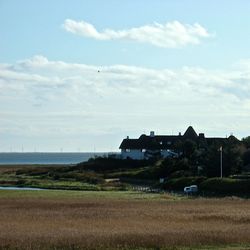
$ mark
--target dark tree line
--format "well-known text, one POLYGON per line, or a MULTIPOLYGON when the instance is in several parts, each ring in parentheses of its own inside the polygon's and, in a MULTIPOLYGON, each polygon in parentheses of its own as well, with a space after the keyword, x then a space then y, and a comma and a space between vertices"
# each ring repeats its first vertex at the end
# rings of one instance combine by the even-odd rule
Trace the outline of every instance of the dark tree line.
POLYGON ((175 146, 176 151, 182 152, 180 157, 176 159, 166 159, 162 161, 162 164, 158 171, 160 175, 172 177, 193 176, 220 177, 221 167, 221 155, 220 148, 222 145, 222 161, 223 177, 227 177, 231 175, 240 174, 243 170, 246 165, 250 165, 250 137, 245 138, 240 141, 233 136, 230 136, 223 144, 219 141, 215 141, 209 145, 199 145, 195 142, 191 140, 187 140, 183 142, 178 141, 175 146))

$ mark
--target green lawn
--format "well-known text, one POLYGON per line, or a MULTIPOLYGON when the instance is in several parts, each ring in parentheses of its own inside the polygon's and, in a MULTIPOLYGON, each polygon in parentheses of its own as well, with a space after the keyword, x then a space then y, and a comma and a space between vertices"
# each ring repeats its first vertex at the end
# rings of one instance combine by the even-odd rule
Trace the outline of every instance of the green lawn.
POLYGON ((76 199, 93 198, 121 199, 138 200, 167 200, 165 199, 172 200, 176 200, 185 199, 182 197, 169 194, 164 194, 148 193, 128 191, 82 191, 60 190, 43 190, 39 191, 11 190, 0 190, 0 198, 22 198, 20 197, 29 198, 71 198, 69 199, 76 198, 76 199))

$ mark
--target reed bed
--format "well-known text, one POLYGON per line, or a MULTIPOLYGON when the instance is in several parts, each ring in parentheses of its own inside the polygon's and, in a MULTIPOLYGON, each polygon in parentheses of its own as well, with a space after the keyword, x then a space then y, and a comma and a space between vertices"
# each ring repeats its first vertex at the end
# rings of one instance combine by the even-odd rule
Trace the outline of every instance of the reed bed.
POLYGON ((7 249, 124 249, 135 249, 146 248, 150 249, 190 247, 215 246, 223 246, 235 244, 250 245, 250 200, 240 199, 195 199, 177 200, 165 199, 163 194, 160 199, 142 199, 116 198, 91 195, 80 197, 67 198, 61 197, 55 199, 32 196, 25 196, 6 198, 0 196, 0 249, 7 249))

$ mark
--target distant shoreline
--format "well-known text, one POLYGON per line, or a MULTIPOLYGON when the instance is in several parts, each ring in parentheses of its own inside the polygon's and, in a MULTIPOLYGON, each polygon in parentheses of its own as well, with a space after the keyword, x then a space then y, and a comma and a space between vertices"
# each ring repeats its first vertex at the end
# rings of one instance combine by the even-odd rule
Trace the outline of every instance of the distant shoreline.
POLYGON ((0 168, 16 168, 31 167, 63 167, 75 165, 78 163, 74 164, 26 164, 20 163, 22 164, 0 164, 0 168))
POLYGON ((0 153, 0 165, 31 165, 35 164, 44 165, 50 164, 51 165, 55 165, 59 164, 64 165, 76 164, 82 162, 88 161, 91 158, 100 156, 104 156, 109 154, 111 153, 101 152, 92 152, 88 153, 74 152, 75 153, 69 152, 29 152, 31 153, 25 152, 16 152, 18 153, 11 152, 13 153, 10 152, 6 153, 0 153))
POLYGON ((50 152, 42 151, 23 151, 25 152, 18 151, 6 152, 8 151, 4 152, 0 152, 0 154, 34 154, 32 153, 37 154, 45 154, 43 153, 48 154, 99 154, 97 155, 102 154, 116 154, 121 152, 119 151, 112 151, 96 152, 83 152, 67 151, 64 152, 63 150, 62 152, 58 151, 48 151, 50 152))

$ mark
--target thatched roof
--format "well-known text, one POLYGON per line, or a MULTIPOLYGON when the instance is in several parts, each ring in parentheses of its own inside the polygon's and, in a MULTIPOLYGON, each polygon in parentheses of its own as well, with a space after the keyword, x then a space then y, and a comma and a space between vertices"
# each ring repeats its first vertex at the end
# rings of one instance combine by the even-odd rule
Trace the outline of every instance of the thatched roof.
POLYGON ((200 144, 200 145, 204 145, 214 143, 224 143, 229 139, 225 138, 205 138, 204 134, 199 134, 199 137, 193 128, 192 126, 189 126, 182 137, 182 135, 160 135, 150 136, 143 134, 137 139, 130 139, 128 138, 123 140, 119 148, 122 149, 147 149, 151 150, 168 149, 173 149, 174 144, 179 141, 192 140, 200 144))

